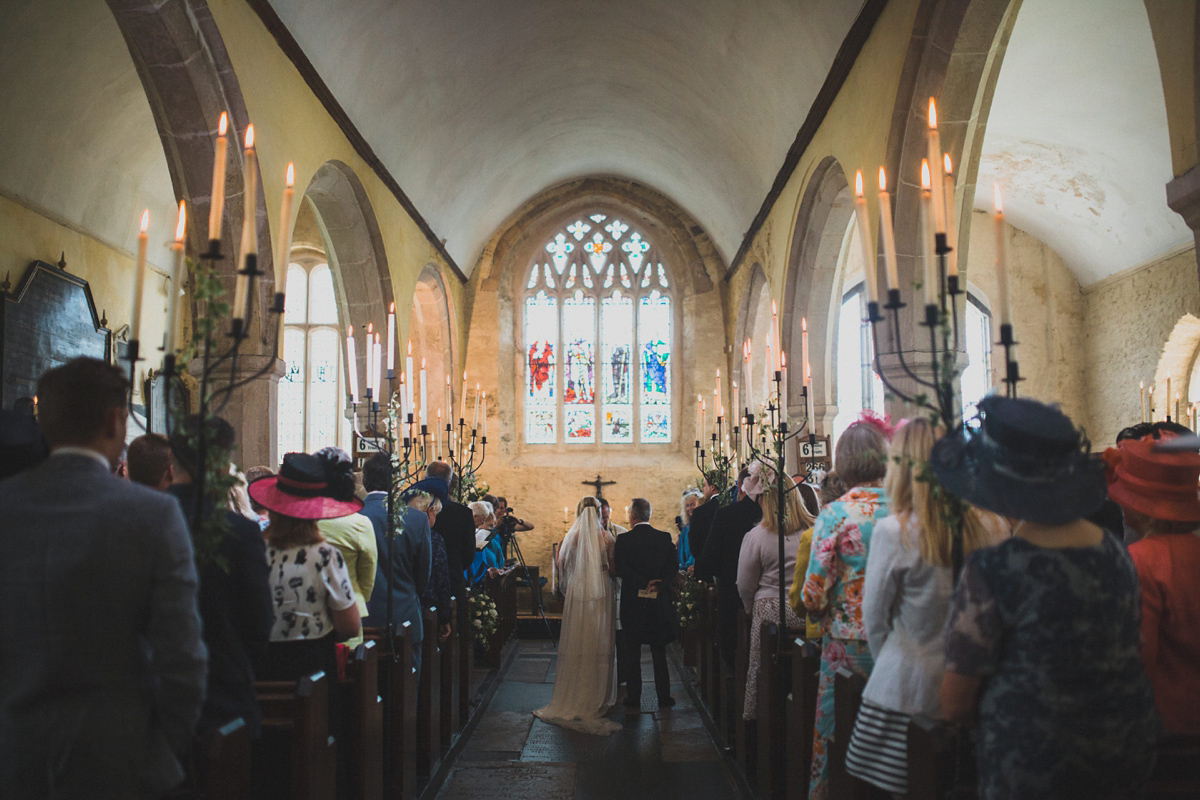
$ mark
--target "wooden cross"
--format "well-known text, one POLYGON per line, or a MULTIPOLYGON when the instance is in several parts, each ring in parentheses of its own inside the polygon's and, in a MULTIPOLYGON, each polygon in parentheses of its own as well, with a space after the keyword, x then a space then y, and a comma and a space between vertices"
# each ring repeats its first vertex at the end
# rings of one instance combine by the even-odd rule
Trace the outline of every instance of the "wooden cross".
POLYGON ((598 473, 596 479, 592 481, 581 481, 583 485, 595 486, 595 496, 601 499, 603 498, 602 487, 608 485, 614 485, 616 481, 604 481, 598 473))

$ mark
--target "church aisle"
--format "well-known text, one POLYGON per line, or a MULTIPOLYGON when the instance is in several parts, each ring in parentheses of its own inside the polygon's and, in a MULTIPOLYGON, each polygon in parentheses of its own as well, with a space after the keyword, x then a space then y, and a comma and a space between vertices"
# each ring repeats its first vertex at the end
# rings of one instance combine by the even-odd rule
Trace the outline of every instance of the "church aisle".
POLYGON ((648 651, 643 654, 643 678, 647 684, 641 713, 627 713, 620 704, 609 716, 623 724, 623 729, 609 737, 590 736, 550 725, 532 716, 532 711, 550 702, 557 658, 554 642, 522 641, 488 707, 447 778, 438 800, 505 800, 509 798, 537 798, 541 800, 676 800, 725 800, 738 796, 736 785, 672 663, 672 691, 678 702, 673 709, 659 711, 653 691, 652 667, 648 651))

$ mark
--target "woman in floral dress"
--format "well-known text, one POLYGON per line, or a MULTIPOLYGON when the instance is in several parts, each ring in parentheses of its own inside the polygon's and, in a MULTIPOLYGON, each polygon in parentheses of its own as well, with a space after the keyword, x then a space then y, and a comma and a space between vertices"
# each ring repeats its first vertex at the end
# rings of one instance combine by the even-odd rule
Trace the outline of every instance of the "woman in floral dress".
POLYGON ((805 608, 821 622, 822 642, 809 800, 825 800, 828 796, 828 769, 827 752, 834 725, 833 679, 837 669, 845 667, 868 678, 873 664, 862 619, 862 597, 870 538, 876 522, 889 515, 887 498, 881 483, 885 475, 888 434, 879 422, 872 420, 853 423, 838 441, 835 453, 835 469, 850 490, 823 510, 815 523, 810 559, 802 593, 805 608))

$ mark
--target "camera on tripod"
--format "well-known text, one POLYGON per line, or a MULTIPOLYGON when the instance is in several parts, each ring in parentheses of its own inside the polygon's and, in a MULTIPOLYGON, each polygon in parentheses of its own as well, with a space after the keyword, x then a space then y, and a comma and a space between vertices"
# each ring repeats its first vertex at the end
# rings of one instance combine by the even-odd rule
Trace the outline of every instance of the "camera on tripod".
POLYGON ((515 536, 515 530, 517 521, 512 508, 506 508, 505 513, 497 523, 494 529, 494 535, 500 539, 504 545, 515 536))

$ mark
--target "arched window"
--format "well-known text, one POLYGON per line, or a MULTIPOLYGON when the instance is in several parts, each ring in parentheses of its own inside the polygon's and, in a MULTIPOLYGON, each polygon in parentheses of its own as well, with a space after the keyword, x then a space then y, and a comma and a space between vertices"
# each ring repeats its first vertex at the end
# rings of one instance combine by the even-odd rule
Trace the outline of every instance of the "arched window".
POLYGON ((598 213, 572 221, 538 250, 524 283, 524 440, 531 444, 589 444, 669 443, 672 439, 672 394, 673 294, 667 271, 652 244, 626 222, 598 213))
POLYGON ((992 323, 990 311, 974 294, 968 292, 963 321, 964 325, 965 346, 968 362, 960 377, 960 387, 963 406, 963 419, 969 421, 975 416, 977 403, 992 389, 991 353, 992 349, 992 323))
POLYGON ((837 441, 843 431, 860 416, 863 409, 869 408, 881 413, 884 409, 884 387, 874 368, 874 352, 870 326, 866 321, 865 294, 863 284, 859 283, 844 295, 840 309, 836 355, 837 361, 837 402, 838 412, 833 421, 833 442, 837 441))
POLYGON ((292 262, 287 271, 283 358, 287 366, 278 391, 278 453, 311 452, 328 445, 348 446, 348 424, 340 412, 343 398, 341 352, 337 310, 332 271, 326 263, 317 263, 307 267, 292 262))

